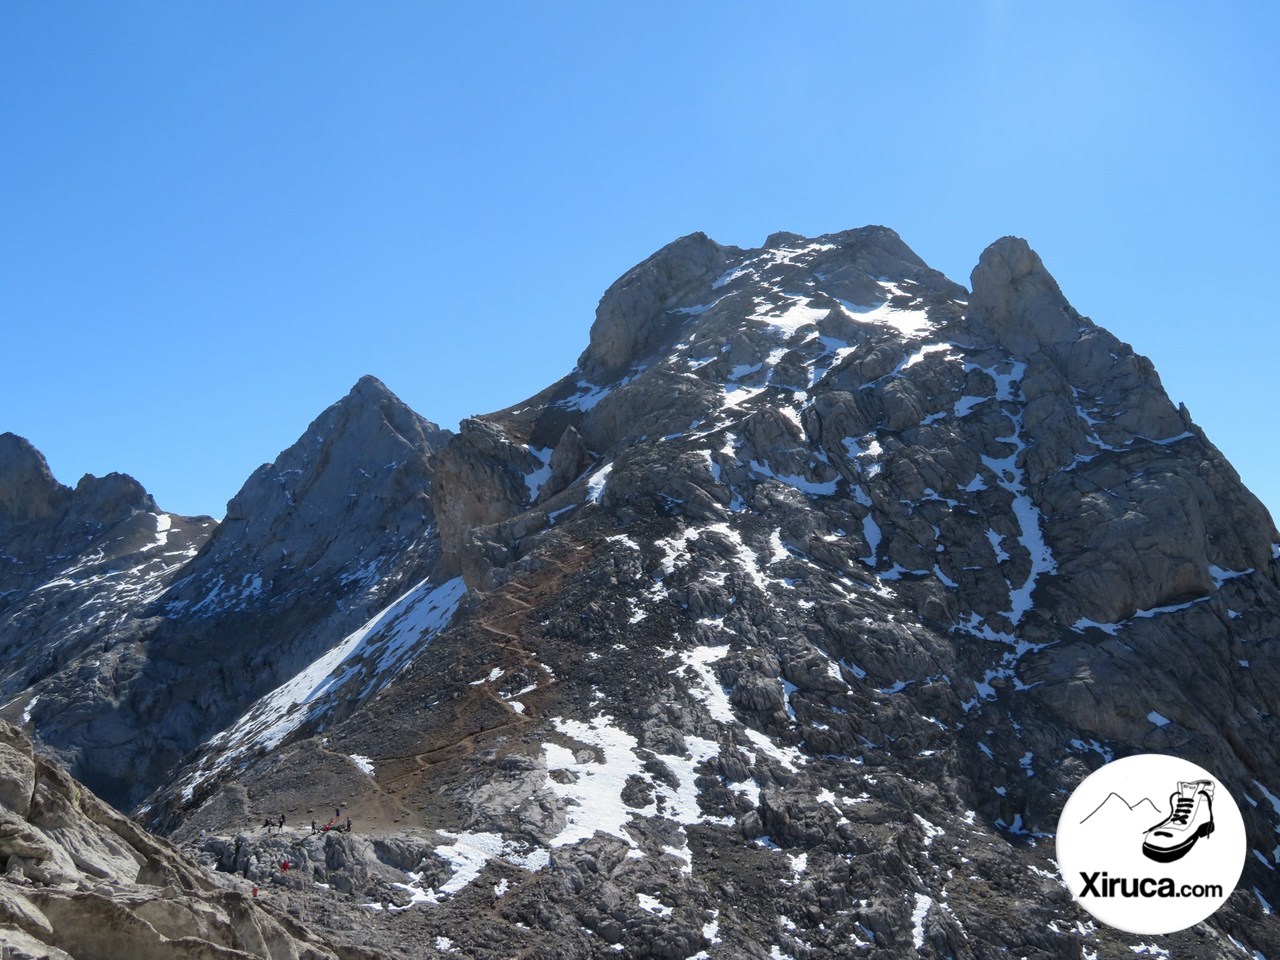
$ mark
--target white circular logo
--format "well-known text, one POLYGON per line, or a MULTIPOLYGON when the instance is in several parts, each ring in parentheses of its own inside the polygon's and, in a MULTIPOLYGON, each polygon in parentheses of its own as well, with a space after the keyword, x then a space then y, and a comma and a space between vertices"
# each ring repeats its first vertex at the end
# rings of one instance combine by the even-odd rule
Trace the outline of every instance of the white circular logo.
POLYGON ((1086 778, 1069 797, 1057 826, 1056 849, 1059 868, 1075 900, 1098 920, 1117 929, 1136 934, 1167 934, 1190 927, 1214 913, 1234 890, 1242 871, 1246 850, 1245 828, 1238 807, 1223 785, 1202 767, 1175 757, 1146 753, 1108 763, 1086 778))

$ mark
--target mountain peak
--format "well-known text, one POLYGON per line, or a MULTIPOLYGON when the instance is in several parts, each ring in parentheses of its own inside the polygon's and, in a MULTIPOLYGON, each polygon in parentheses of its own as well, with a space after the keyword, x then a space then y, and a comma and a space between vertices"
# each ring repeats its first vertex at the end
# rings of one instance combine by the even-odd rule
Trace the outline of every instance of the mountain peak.
POLYGON ((347 395, 350 398, 373 399, 381 399, 385 398, 398 399, 395 395, 381 380, 370 374, 365 374, 357 381, 347 395))
POLYGON ((588 348, 579 359, 579 369, 590 381, 603 382, 640 365, 662 348, 683 337, 684 322, 707 311, 716 301, 753 283, 768 282, 781 294, 796 289, 788 283, 810 284, 819 277, 825 291, 861 304, 881 297, 880 279, 901 276, 917 283, 923 281, 950 296, 964 296, 964 290, 927 266, 896 232, 884 226, 870 225, 812 238, 784 230, 768 235, 762 247, 750 249, 721 245, 700 232, 682 237, 666 245, 626 273, 607 289, 598 306, 588 348))
POLYGON ((100 477, 90 474, 84 475, 77 484, 74 493, 75 504, 74 511, 98 522, 113 523, 124 519, 136 512, 156 513, 158 509, 154 499, 140 482, 130 475, 118 472, 112 472, 100 477))
POLYGON ((292 513, 318 493, 326 511, 377 477, 384 480, 409 460, 419 464, 428 476, 425 460, 450 434, 417 414, 375 376, 363 375, 345 396, 325 409, 309 426, 300 438, 270 463, 257 470, 228 505, 228 518, 292 513))
POLYGON ((967 313, 970 320, 984 326, 1017 357, 1024 358, 1041 349, 1068 344, 1079 338, 1082 322, 1037 254, 1024 239, 1006 235, 985 248, 971 275, 972 292, 967 313))
MULTIPOLYGON (((326 439, 336 432, 341 432, 341 426, 352 418, 361 416, 360 411, 381 411, 380 416, 395 419, 403 414, 421 420, 404 402, 378 378, 369 373, 359 378, 347 393, 323 411, 309 426, 304 436, 311 435, 313 442, 326 439)), ((438 429, 435 424, 431 424, 432 429, 438 429)))
POLYGON ((442 444, 447 437, 438 425, 420 416, 374 375, 365 374, 355 383, 346 395, 321 412, 295 444, 280 455, 286 458, 292 450, 310 450, 319 446, 354 444, 360 446, 389 427, 392 432, 414 443, 422 437, 437 438, 442 444))
POLYGON ((979 267, 975 267, 975 271, 985 266, 989 269, 995 264, 1005 264, 1010 274, 1015 277, 1022 277, 1034 272, 1046 272, 1042 261, 1024 238, 1011 235, 1007 235, 994 241, 985 248, 979 259, 979 267))
POLYGON ((680 325, 680 316, 671 314, 667 308, 703 287, 709 290, 714 279, 727 265, 736 248, 725 248, 699 231, 680 238, 666 245, 626 273, 611 285, 600 300, 590 335, 590 344, 579 360, 579 366, 590 376, 604 376, 621 371, 641 358, 680 325))
POLYGON ((64 507, 71 492, 54 478, 43 455, 27 439, 10 432, 0 434, 0 520, 18 523, 48 517, 64 507))
POLYGON ((764 244, 764 249, 775 249, 792 245, 805 243, 806 239, 802 235, 789 231, 776 231, 767 237, 764 244))
POLYGON ((0 456, 4 457, 6 461, 11 457, 22 455, 38 457, 43 460, 39 452, 25 437, 7 431, 0 434, 0 456))

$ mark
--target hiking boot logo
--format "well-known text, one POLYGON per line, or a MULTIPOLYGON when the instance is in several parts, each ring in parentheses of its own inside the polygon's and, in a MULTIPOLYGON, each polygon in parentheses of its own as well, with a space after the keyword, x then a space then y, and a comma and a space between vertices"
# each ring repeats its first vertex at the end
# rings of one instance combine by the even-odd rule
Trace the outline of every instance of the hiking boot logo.
POLYGON ((1229 787, 1209 771, 1189 761, 1163 754, 1139 754, 1104 763, 1077 785, 1065 803, 1058 821, 1055 847, 1062 878, 1076 903, 1100 922, 1126 932, 1141 935, 1162 935, 1182 930, 1208 918, 1226 902, 1239 882, 1247 849, 1245 825, 1229 787))
POLYGON ((1141 852, 1148 858, 1161 863, 1177 861, 1186 855, 1200 839, 1209 837, 1214 831, 1213 802, 1214 784, 1211 780, 1179 781, 1177 790, 1170 796, 1170 813, 1165 819, 1145 831, 1141 852))

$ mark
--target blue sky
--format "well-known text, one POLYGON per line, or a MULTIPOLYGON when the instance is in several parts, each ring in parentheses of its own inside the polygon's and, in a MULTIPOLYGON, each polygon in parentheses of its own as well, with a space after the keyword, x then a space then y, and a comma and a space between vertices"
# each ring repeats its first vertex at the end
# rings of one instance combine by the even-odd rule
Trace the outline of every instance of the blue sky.
POLYGON ((775 229, 814 235, 876 222, 893 227, 928 262, 964 284, 984 245, 1007 233, 1027 237, 1078 308, 1153 359, 1173 400, 1183 401, 1274 514, 1280 497, 1270 419, 1280 338, 1270 286, 1277 261, 1280 14, 1272 3, 585 3, 468 5, 415 3, 13 3, 0 4, 0 324, 0 427, 29 437, 64 482, 116 470, 136 475, 169 511, 218 515, 252 469, 271 459, 363 374, 372 372, 420 413, 444 425, 516 402, 567 372, 585 345, 597 298, 617 275, 673 238, 700 229, 722 242, 756 247, 775 229))

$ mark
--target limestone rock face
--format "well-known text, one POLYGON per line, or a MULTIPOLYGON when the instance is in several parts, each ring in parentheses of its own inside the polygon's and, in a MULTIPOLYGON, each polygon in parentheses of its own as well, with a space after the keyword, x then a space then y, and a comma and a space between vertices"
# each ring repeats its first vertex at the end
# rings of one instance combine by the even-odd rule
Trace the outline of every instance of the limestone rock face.
MULTIPOLYGON (((50 674, 10 672, 8 711, 110 782, 146 784, 113 796, 144 803, 144 815, 220 874, 272 883, 298 916, 379 951, 440 949, 478 957, 1062 957, 1131 955, 1134 939, 1089 923, 1058 881, 1051 840, 1066 795, 1106 760, 1142 752, 1171 752, 1206 766, 1236 793, 1253 846, 1240 887, 1208 923, 1143 943, 1177 957, 1280 956, 1276 925, 1280 772, 1280 533, 1186 410, 1169 401, 1149 360, 1075 310, 1027 243, 1005 237, 982 254, 969 291, 926 266, 892 230, 874 226, 811 238, 780 232, 750 251, 690 235, 659 251, 607 290, 577 368, 534 396, 438 436, 366 383, 273 468, 254 474, 216 535, 107 639, 122 651, 66 647, 79 589, 35 568, 21 604, 57 628, 50 674), (337 806, 356 823, 352 834, 311 833, 308 820, 337 806), (290 825, 271 834, 257 825, 282 812, 290 825)), ((47 523, 65 504, 23 454, 22 523, 47 523)), ((32 818, 0 829, 15 851, 38 854, 57 839, 32 818)), ((110 846, 89 853, 119 870, 129 853, 110 846)))
POLYGON ((550 462, 551 474, 545 487, 541 492, 543 496, 551 496, 558 493, 579 477, 593 461, 590 451, 582 437, 573 426, 568 426, 554 448, 550 462))
POLYGON ((54 479, 43 456, 26 440, 11 433, 2 433, 0 437, 0 523, 4 523, 7 527, 49 517, 64 508, 69 492, 54 479))
POLYGON ((990 329, 995 338, 1015 356, 1025 358, 1038 351, 1053 352, 1075 342, 1081 335, 1082 319, 1070 306, 1053 277, 1046 270, 1040 258, 1022 238, 1004 237, 985 249, 971 275, 972 294, 968 303, 967 319, 990 329))
POLYGON ((601 299, 591 331, 591 343, 578 362, 588 376, 605 376, 623 370, 642 359, 680 324, 667 310, 696 291, 708 290, 717 274, 726 264, 728 251, 701 233, 695 233, 671 243, 625 274, 609 288, 601 299))
POLYGON ((434 488, 444 565, 447 572, 460 571, 467 540, 477 528, 487 527, 506 519, 533 501, 550 467, 524 445, 514 442, 500 427, 478 419, 468 419, 461 423, 459 432, 444 449, 436 462, 437 480, 434 488))

